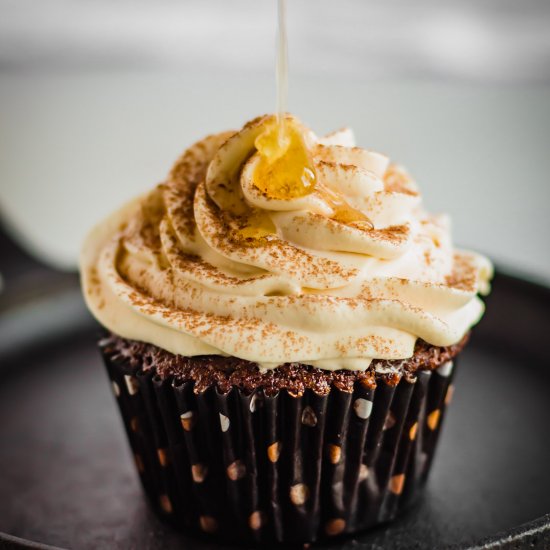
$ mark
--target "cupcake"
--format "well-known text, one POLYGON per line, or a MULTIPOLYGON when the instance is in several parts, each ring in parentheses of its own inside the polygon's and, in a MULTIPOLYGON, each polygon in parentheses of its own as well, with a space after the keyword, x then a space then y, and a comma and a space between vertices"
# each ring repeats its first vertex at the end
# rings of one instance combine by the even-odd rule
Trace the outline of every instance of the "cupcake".
POLYGON ((406 171, 382 154, 356 147, 349 128, 319 138, 289 114, 282 122, 269 115, 251 121, 239 131, 208 136, 185 151, 162 184, 126 205, 92 230, 84 245, 81 261, 82 284, 87 305, 106 331, 99 345, 119 406, 138 473, 153 507, 176 527, 210 534, 226 540, 257 543, 304 543, 362 530, 392 519, 413 500, 426 481, 450 398, 459 356, 485 307, 477 294, 488 292, 492 268, 486 257, 452 248, 448 218, 423 211, 418 187, 406 171))

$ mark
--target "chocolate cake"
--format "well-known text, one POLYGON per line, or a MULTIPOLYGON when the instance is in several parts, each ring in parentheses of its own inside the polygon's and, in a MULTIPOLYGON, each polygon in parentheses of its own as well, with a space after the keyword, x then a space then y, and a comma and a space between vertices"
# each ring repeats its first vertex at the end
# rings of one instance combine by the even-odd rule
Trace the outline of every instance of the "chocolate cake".
POLYGON ((460 342, 451 346, 441 347, 432 346, 421 340, 416 341, 414 356, 404 360, 375 360, 366 371, 353 371, 349 370, 329 371, 298 363, 284 364, 275 369, 262 372, 256 364, 234 357, 226 357, 213 355, 186 357, 174 355, 156 346, 136 341, 127 340, 112 334, 100 341, 99 345, 103 352, 112 361, 134 367, 141 367, 143 372, 152 372, 162 380, 173 380, 178 383, 192 382, 196 393, 201 393, 214 386, 220 393, 227 393, 234 387, 248 395, 261 388, 268 397, 284 390, 295 396, 302 396, 305 390, 311 390, 319 395, 325 395, 329 393, 332 386, 342 391, 352 392, 355 382, 370 388, 375 388, 377 380, 389 385, 397 385, 403 376, 411 381, 418 370, 434 370, 453 359, 466 344, 470 334, 465 335, 460 342))

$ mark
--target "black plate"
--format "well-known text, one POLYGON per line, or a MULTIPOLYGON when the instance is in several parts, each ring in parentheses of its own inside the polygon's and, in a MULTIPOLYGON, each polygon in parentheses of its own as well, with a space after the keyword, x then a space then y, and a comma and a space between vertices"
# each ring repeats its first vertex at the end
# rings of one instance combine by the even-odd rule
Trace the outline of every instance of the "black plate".
MULTIPOLYGON (((95 343, 98 329, 84 310, 74 276, 55 277, 41 273, 41 288, 50 286, 47 294, 11 292, 0 308, 0 532, 0 548, 42 548, 44 543, 63 548, 164 549, 187 548, 219 550, 226 547, 178 534, 155 518, 145 502, 95 343)), ((550 548, 550 470, 550 443, 548 423, 550 416, 550 363, 542 344, 550 339, 550 290, 500 273, 496 278, 485 319, 477 329, 458 372, 457 389, 425 495, 417 505, 396 522, 355 537, 340 539, 329 548, 351 549, 470 548, 550 548)))

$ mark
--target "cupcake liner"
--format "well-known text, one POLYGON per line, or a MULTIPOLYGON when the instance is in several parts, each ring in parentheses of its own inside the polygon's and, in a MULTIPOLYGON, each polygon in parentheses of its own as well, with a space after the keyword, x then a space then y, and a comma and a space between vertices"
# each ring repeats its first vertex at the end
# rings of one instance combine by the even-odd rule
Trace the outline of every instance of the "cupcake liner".
POLYGON ((307 542, 358 531, 393 519, 418 493, 428 474, 446 409, 452 394, 453 362, 446 363, 435 371, 419 371, 415 377, 403 377, 396 385, 380 374, 375 388, 357 382, 352 393, 333 387, 327 395, 319 395, 309 390, 299 397, 285 391, 266 396, 261 388, 250 395, 235 387, 223 394, 215 386, 196 394, 193 383, 161 378, 150 368, 132 367, 102 351, 144 490, 158 513, 177 527, 197 530, 229 540, 254 543, 278 542, 282 543, 307 542))

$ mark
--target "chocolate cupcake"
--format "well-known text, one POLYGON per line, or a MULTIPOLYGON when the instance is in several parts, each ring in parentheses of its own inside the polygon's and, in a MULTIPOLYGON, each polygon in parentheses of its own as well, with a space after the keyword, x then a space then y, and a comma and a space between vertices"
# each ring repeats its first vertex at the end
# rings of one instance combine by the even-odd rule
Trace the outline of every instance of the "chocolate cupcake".
POLYGON ((457 358, 484 309, 478 294, 487 292, 492 271, 490 262, 477 254, 452 249, 447 219, 421 210, 419 189, 407 173, 380 154, 355 147, 350 129, 319 138, 288 115, 282 130, 271 115, 252 120, 242 130, 210 136, 190 147, 178 161, 165 182, 120 210, 92 231, 84 246, 81 265, 84 292, 88 306, 109 334, 99 342, 143 485, 155 509, 178 528, 195 529, 230 540, 257 542, 307 542, 357 531, 393 519, 418 493, 428 473, 447 406, 451 400, 457 358), (273 136, 282 137, 275 151, 273 136))

